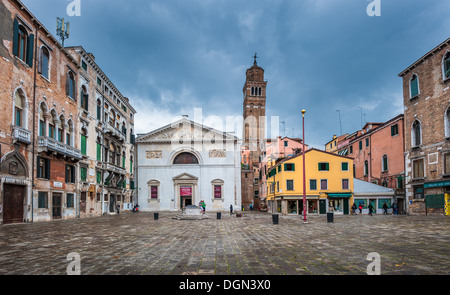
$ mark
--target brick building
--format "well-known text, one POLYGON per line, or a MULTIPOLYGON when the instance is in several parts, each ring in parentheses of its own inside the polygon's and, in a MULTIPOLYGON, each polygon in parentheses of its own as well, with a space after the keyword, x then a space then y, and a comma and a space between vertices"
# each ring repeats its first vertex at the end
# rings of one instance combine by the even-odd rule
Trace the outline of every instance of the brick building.
POLYGON ((384 123, 372 122, 366 123, 362 129, 344 137, 334 137, 332 141, 326 144, 331 148, 330 143, 336 153, 353 158, 354 172, 354 177, 364 181, 373 183, 394 189, 395 193, 393 201, 398 204, 400 214, 405 213, 406 207, 404 184, 404 120, 403 114, 401 114, 384 123))
POLYGON ((406 196, 408 200, 408 213, 413 215, 420 214, 444 214, 444 194, 450 192, 450 80, 450 37, 443 42, 423 56, 399 74, 403 81, 404 104, 405 110, 405 153, 406 175, 406 196))
POLYGON ((243 106, 243 117, 244 121, 243 132, 243 142, 241 152, 242 161, 241 180, 241 187, 242 205, 247 211, 252 203, 255 209, 259 209, 259 181, 258 177, 259 173, 259 157, 261 153, 261 146, 265 137, 265 121, 266 91, 267 83, 264 79, 264 70, 257 65, 255 54, 254 65, 246 71, 246 79, 243 90, 244 99, 243 106))
POLYGON ((130 208, 134 197, 134 116, 136 112, 129 102, 128 98, 124 97, 95 61, 95 56, 87 51, 81 46, 66 48, 76 59, 80 66, 78 78, 79 87, 78 118, 80 132, 77 139, 81 144, 82 159, 80 163, 80 216, 92 216, 115 212, 118 204, 122 210, 130 208))
POLYGON ((75 217, 77 213, 76 199, 77 193, 76 181, 71 178, 67 182, 67 170, 73 171, 81 158, 79 143, 75 140, 77 132, 77 76, 79 65, 75 60, 20 1, 2 0, 0 4, 0 14, 1 24, 0 37, 2 41, 0 45, 0 89, 2 105, 4 109, 0 125, 1 131, 1 185, 2 223, 28 222, 75 217))

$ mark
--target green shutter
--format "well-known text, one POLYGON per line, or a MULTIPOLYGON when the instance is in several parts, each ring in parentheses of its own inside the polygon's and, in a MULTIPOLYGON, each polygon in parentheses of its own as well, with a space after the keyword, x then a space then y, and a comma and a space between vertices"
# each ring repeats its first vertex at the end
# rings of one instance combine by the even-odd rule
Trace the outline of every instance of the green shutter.
POLYGON ((97 172, 97 183, 100 184, 101 184, 101 172, 97 172))
POLYGON ((101 155, 101 144, 97 143, 97 161, 101 161, 102 160, 101 155))
POLYGON ((295 171, 295 164, 293 162, 292 167, 292 171, 296 172, 295 171))
POLYGON ((122 165, 124 169, 125 167, 125 163, 126 159, 123 155, 122 160, 122 165))
POLYGON ((130 161, 130 173, 133 173, 133 163, 134 162, 130 161))
POLYGON ((82 155, 86 155, 87 151, 86 140, 87 140, 86 136, 82 135, 81 136, 81 151, 82 155))
POLYGON ((326 171, 329 171, 329 163, 326 163, 326 171))
POLYGON ((416 78, 412 80, 411 81, 411 97, 414 97, 418 95, 419 94, 418 83, 418 79, 416 78))
POLYGON ((29 35, 27 42, 27 52, 26 63, 31 67, 33 67, 33 60, 34 42, 34 35, 32 34, 29 35))
POLYGON ((13 54, 16 56, 20 55, 19 54, 18 50, 19 44, 19 24, 17 19, 14 19, 13 28, 13 54))

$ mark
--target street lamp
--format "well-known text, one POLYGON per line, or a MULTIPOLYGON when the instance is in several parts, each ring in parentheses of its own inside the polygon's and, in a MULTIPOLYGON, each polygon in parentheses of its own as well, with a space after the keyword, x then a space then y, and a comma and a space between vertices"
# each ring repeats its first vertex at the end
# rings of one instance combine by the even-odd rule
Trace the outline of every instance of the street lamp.
POLYGON ((305 116, 306 110, 302 110, 303 130, 303 219, 302 221, 304 224, 307 223, 306 210, 306 177, 305 158, 305 116))

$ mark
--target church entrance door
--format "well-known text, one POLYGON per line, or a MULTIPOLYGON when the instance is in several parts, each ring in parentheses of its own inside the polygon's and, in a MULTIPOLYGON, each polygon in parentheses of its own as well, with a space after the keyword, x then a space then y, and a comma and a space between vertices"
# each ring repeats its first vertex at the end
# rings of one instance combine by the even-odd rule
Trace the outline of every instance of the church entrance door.
POLYGON ((192 200, 192 186, 182 186, 180 187, 180 191, 181 203, 180 201, 181 208, 188 206, 193 205, 192 200))

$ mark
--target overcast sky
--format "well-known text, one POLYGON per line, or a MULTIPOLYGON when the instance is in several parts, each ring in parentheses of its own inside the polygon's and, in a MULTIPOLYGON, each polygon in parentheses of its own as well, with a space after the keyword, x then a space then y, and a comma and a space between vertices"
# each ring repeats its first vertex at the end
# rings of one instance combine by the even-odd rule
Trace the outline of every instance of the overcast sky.
POLYGON ((174 118, 186 114, 194 118, 194 108, 202 108, 203 123, 212 127, 218 127, 213 119, 219 117, 225 122, 226 116, 242 116, 243 90, 246 69, 252 66, 255 52, 259 55, 258 63, 265 71, 265 78, 268 82, 266 116, 280 116, 280 136, 302 137, 301 110, 306 109, 306 143, 322 149, 334 134, 347 133, 351 133, 361 128, 361 122, 384 122, 403 112, 402 80, 397 76, 400 72, 450 36, 450 0, 381 0, 381 15, 369 17, 366 10, 371 0, 171 0, 81 0, 81 16, 68 16, 67 7, 72 0, 22 0, 32 13, 56 36, 56 17, 64 17, 71 25, 70 38, 64 42, 66 46, 80 45, 95 55, 97 63, 138 112, 135 118, 136 133, 146 133, 172 122, 174 118))

